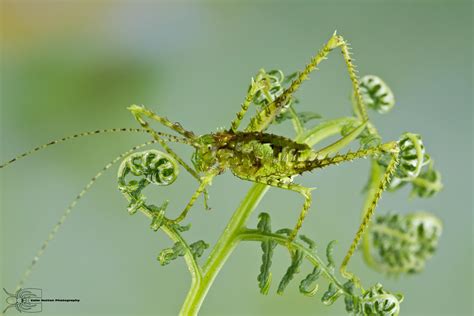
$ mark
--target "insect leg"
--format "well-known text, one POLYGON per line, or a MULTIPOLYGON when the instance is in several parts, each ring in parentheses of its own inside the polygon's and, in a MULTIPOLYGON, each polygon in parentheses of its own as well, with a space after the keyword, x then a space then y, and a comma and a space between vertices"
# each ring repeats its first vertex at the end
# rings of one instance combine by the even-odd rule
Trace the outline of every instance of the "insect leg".
POLYGON ((190 140, 190 145, 192 145, 192 141, 197 138, 193 132, 185 130, 180 123, 174 122, 174 123, 170 121, 166 118, 158 115, 143 106, 132 105, 127 109, 130 110, 136 119, 145 129, 149 130, 149 126, 147 122, 143 118, 143 116, 154 120, 169 128, 185 137, 190 140))
POLYGON ((193 195, 192 196, 190 200, 184 209, 178 217, 172 221, 178 223, 185 219, 186 216, 189 211, 194 204, 196 200, 200 195, 201 193, 206 192, 205 188, 209 185, 211 184, 212 180, 219 172, 220 171, 211 171, 200 179, 200 185, 193 195))
POLYGON ((258 88, 256 83, 254 79, 252 78, 250 87, 249 88, 246 97, 244 101, 241 105, 241 110, 236 114, 236 118, 231 122, 231 131, 236 132, 239 126, 249 107, 256 92, 258 88))
MULTIPOLYGON (((364 216, 347 253, 344 258, 340 268, 341 275, 346 278, 358 281, 353 274, 347 271, 347 266, 359 243, 366 230, 375 211, 378 202, 390 181, 399 163, 399 147, 398 142, 393 141, 372 148, 364 149, 358 151, 326 158, 321 160, 315 159, 314 163, 314 168, 322 168, 328 166, 333 165, 352 160, 369 156, 376 156, 384 153, 388 153, 391 155, 391 159, 380 182, 372 200, 368 207, 364 212, 364 216)), ((310 170, 310 162, 306 170, 310 170)))
POLYGON ((287 105, 291 97, 299 88, 304 81, 308 79, 309 75, 312 71, 316 70, 321 61, 327 59, 327 55, 334 49, 341 46, 341 51, 347 67, 350 79, 352 83, 354 93, 357 104, 356 113, 362 121, 368 121, 368 116, 360 92, 359 83, 355 68, 352 62, 349 45, 343 38, 335 32, 332 36, 319 52, 312 58, 303 71, 299 73, 297 77, 292 82, 288 88, 278 97, 272 102, 267 105, 255 116, 251 120, 245 131, 264 131, 274 119, 287 105))
POLYGON ((309 209, 311 205, 312 201, 311 191, 316 188, 308 188, 298 184, 285 182, 278 178, 258 177, 249 176, 245 177, 240 175, 238 177, 242 179, 258 183, 265 184, 270 186, 284 189, 300 193, 304 198, 305 200, 297 222, 289 237, 289 242, 293 241, 296 237, 303 223, 309 209))
MULTIPOLYGON (((166 151, 169 154, 187 171, 199 182, 202 184, 201 179, 195 170, 190 166, 182 159, 169 147, 161 136, 159 132, 155 131, 141 116, 145 116, 153 119, 157 121, 179 133, 186 137, 189 145, 194 146, 198 145, 193 141, 197 138, 192 132, 184 130, 179 123, 173 123, 167 119, 158 115, 147 109, 136 105, 133 105, 128 108, 142 127, 153 136, 153 137, 166 151)), ((208 205, 208 194, 206 190, 204 190, 204 204, 206 209, 210 209, 208 205)))
POLYGON ((342 276, 348 279, 355 279, 354 275, 350 272, 347 271, 347 266, 359 243, 361 239, 369 225, 371 219, 375 211, 377 203, 386 187, 389 183, 392 176, 395 171, 398 164, 398 152, 396 153, 392 153, 392 157, 390 162, 385 171, 384 175, 380 181, 377 189, 371 202, 368 207, 364 212, 363 218, 349 249, 346 254, 341 265, 340 270, 342 276))

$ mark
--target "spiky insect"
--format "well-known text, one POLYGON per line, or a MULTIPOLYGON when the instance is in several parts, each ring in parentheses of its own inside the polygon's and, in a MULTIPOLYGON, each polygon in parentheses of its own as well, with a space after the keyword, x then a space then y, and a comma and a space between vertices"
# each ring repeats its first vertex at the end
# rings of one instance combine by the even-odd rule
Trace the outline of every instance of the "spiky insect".
MULTIPOLYGON (((122 164, 119 182, 129 174, 144 174, 147 178, 143 183, 123 182, 121 189, 131 202, 130 209, 132 213, 144 205, 139 198, 141 190, 149 183, 160 181, 160 176, 173 176, 162 169, 158 175, 156 168, 165 166, 159 162, 161 158, 176 162, 182 166, 199 182, 199 186, 182 211, 175 219, 165 217, 166 203, 160 207, 151 207, 147 211, 153 219, 152 228, 157 229, 166 222, 168 228, 182 222, 197 199, 203 193, 207 209, 207 187, 211 184, 214 177, 229 169, 234 175, 241 179, 297 192, 303 196, 304 203, 297 221, 288 237, 289 243, 295 239, 304 221, 311 204, 311 189, 294 182, 294 177, 305 172, 369 156, 381 156, 388 157, 384 175, 380 181, 377 193, 368 207, 353 241, 341 265, 341 273, 348 278, 355 278, 346 269, 348 263, 369 224, 377 203, 397 168, 400 148, 399 143, 394 141, 365 148, 344 154, 332 154, 359 136, 364 131, 374 129, 369 122, 355 69, 349 51, 349 47, 343 37, 335 33, 317 54, 313 57, 302 72, 296 74, 286 89, 281 86, 277 75, 260 72, 256 80, 252 79, 247 95, 229 129, 222 131, 198 136, 182 127, 179 123, 174 123, 142 106, 133 105, 128 108, 132 113, 143 129, 132 131, 145 131, 153 137, 153 141, 133 148, 104 167, 104 171, 133 152, 139 147, 153 143, 159 143, 170 156, 160 158, 157 153, 145 152, 142 157, 128 158, 122 164), (355 106, 354 111, 357 117, 357 124, 344 137, 320 150, 313 150, 309 144, 265 132, 271 123, 289 113, 297 127, 301 128, 302 117, 295 114, 291 104, 294 99, 293 95, 314 69, 336 48, 340 48, 346 64, 354 93, 355 106), (168 146, 168 142, 175 142, 187 144, 195 148, 191 167, 168 146), (259 106, 257 113, 243 131, 238 130, 240 125, 252 102, 259 106), (149 125, 147 118, 160 123, 180 135, 179 137, 156 131, 149 125), (139 164, 133 163, 133 159, 143 159, 139 164), (127 191, 129 183, 134 188, 127 191)), ((99 172, 72 203, 46 240, 20 283, 20 287, 43 252, 77 202, 89 189, 102 172, 99 172)), ((68 139, 110 131, 126 131, 131 129, 114 129, 79 134, 38 147, 35 151, 68 139)), ((0 166, 2 168, 29 153, 25 153, 0 166)))

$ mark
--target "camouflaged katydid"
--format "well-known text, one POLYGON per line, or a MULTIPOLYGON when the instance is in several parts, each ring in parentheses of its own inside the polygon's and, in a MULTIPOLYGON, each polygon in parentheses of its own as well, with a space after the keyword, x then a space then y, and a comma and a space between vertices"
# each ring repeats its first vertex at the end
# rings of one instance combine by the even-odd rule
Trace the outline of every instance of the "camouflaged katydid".
MULTIPOLYGON (((380 182, 378 191, 369 207, 365 212, 365 215, 341 267, 342 274, 349 278, 354 277, 345 270, 348 263, 369 223, 381 194, 385 189, 398 165, 399 144, 395 141, 345 154, 328 155, 351 142, 367 128, 374 128, 368 122, 368 118, 360 91, 358 78, 350 56, 348 45, 342 37, 334 33, 317 55, 313 57, 302 72, 296 74, 289 87, 271 96, 268 77, 259 81, 252 80, 248 93, 236 117, 228 130, 198 136, 182 127, 179 123, 174 123, 142 106, 132 105, 129 109, 143 128, 149 132, 167 151, 171 155, 195 177, 199 179, 200 185, 178 217, 170 221, 178 224, 184 219, 198 197, 203 193, 207 196, 206 187, 210 185, 213 178, 228 169, 237 177, 241 179, 297 192, 304 197, 304 203, 296 224, 289 237, 289 241, 294 241, 312 203, 311 189, 293 182, 294 177, 308 171, 363 157, 385 154, 391 157, 383 177, 380 182), (293 95, 308 76, 332 50, 340 47, 353 85, 355 104, 354 111, 359 118, 359 125, 344 137, 322 149, 315 151, 308 144, 265 132, 278 115, 289 109, 293 95), (146 118, 160 123, 185 137, 189 145, 196 149, 192 157, 194 169, 182 161, 165 143, 158 133, 151 128, 146 118), (237 130, 257 93, 268 99, 262 108, 250 121, 249 125, 242 131, 237 130)), ((296 125, 301 125, 295 114, 296 125)))
MULTIPOLYGON (((51 142, 0 165, 0 169, 31 153, 57 143, 78 137, 105 132, 128 131, 147 132, 153 137, 152 141, 135 147, 116 158, 92 179, 71 204, 40 249, 19 285, 20 287, 43 252, 79 199, 85 194, 100 175, 115 163, 123 159, 137 149, 152 143, 159 143, 167 152, 170 158, 181 165, 200 183, 198 188, 180 214, 174 220, 164 217, 166 205, 159 209, 160 218, 155 218, 153 227, 157 230, 164 219, 169 223, 179 223, 185 219, 187 214, 199 196, 204 193, 204 201, 207 209, 207 189, 214 177, 229 169, 237 178, 297 192, 304 197, 304 203, 294 228, 289 236, 289 242, 294 240, 303 223, 311 204, 311 189, 293 182, 294 177, 308 171, 363 157, 386 154, 392 158, 386 168, 385 174, 379 184, 379 188, 367 210, 348 252, 345 257, 341 266, 341 273, 350 279, 353 275, 346 271, 346 267, 369 223, 381 194, 385 189, 398 163, 399 146, 395 141, 343 154, 333 154, 353 140, 365 130, 373 128, 369 123, 363 99, 360 92, 358 79, 351 58, 348 45, 341 35, 334 34, 320 51, 312 58, 303 71, 296 74, 289 86, 278 93, 270 93, 269 78, 264 72, 259 80, 252 80, 248 93, 229 129, 199 136, 185 129, 178 123, 174 123, 142 106, 133 105, 128 108, 132 113, 143 129, 116 129, 82 133, 51 142), (330 145, 317 151, 312 149, 310 144, 265 132, 269 125, 280 115, 286 111, 291 112, 295 124, 301 127, 301 123, 291 107, 293 95, 314 69, 336 48, 340 48, 346 64, 354 93, 355 103, 354 111, 358 119, 358 124, 347 135, 330 145), (190 145, 195 148, 191 167, 168 146, 168 142, 176 142, 190 145), (257 94, 267 100, 251 120, 247 127, 242 131, 237 130, 257 94), (176 136, 156 131, 150 125, 146 119, 151 119, 169 128, 181 136, 176 136)), ((132 213, 137 209, 133 207, 128 210, 132 213)))

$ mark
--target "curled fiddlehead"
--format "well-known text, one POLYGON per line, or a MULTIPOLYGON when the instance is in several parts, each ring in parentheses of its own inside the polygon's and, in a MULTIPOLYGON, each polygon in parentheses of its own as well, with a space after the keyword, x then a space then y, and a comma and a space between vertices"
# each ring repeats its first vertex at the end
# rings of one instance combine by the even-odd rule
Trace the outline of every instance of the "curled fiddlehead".
MULTIPOLYGON (((250 87, 249 86, 249 91, 253 91, 253 103, 258 107, 262 107, 267 105, 272 102, 284 92, 288 84, 296 77, 297 73, 289 74, 291 75, 285 77, 284 73, 280 70, 272 70, 267 73, 262 68, 257 74, 250 87)), ((296 117, 303 125, 310 121, 322 118, 319 114, 312 112, 299 112, 297 113, 293 110, 288 111, 292 103, 298 103, 297 98, 291 97, 285 107, 280 114, 276 116, 274 123, 278 124, 290 119, 294 119, 296 117)))
POLYGON ((400 310, 400 304, 403 300, 403 295, 399 294, 393 294, 385 290, 381 284, 378 283, 373 286, 364 292, 364 294, 360 297, 359 302, 359 311, 355 313, 362 315, 380 315, 395 316, 399 314, 400 310))
POLYGON ((372 256, 376 264, 375 268, 385 273, 397 275, 403 273, 411 274, 422 272, 426 263, 436 251, 439 239, 442 232, 442 222, 435 216, 426 212, 415 212, 406 215, 392 214, 377 217, 370 231, 373 252, 372 256))
MULTIPOLYGON (((400 149, 399 156, 399 164, 390 183, 389 190, 395 190, 403 186, 408 182, 411 182, 419 176, 423 167, 430 162, 430 157, 426 155, 424 146, 420 135, 411 133, 404 133, 397 142, 400 149)), ((379 158, 378 163, 387 168, 390 158, 388 155, 384 155, 379 158)))
POLYGON ((382 79, 377 76, 371 75, 367 75, 362 77, 360 81, 360 92, 363 100, 366 105, 371 108, 382 114, 389 112, 393 107, 395 103, 395 99, 393 93, 389 87, 382 79))
POLYGON ((253 101, 255 105, 259 106, 263 106, 273 101, 277 97, 283 93, 284 89, 283 84, 285 77, 281 70, 272 70, 267 73, 263 68, 257 74, 254 80, 256 86, 253 101))
POLYGON ((131 215, 140 210, 152 218, 151 227, 155 232, 163 226, 165 231, 175 243, 173 247, 164 249, 160 252, 157 258, 161 265, 167 265, 173 260, 188 255, 188 264, 190 268, 195 274, 200 273, 196 265, 196 259, 202 256, 204 250, 208 248, 208 244, 200 240, 188 245, 179 233, 189 230, 190 225, 182 226, 170 220, 164 215, 168 204, 167 200, 160 206, 146 203, 146 197, 142 192, 150 184, 161 186, 171 185, 176 180, 179 173, 178 163, 169 155, 160 151, 151 149, 146 151, 134 153, 125 158, 120 165, 118 173, 118 185, 119 189, 125 196, 129 202, 128 211, 131 215), (132 177, 132 179, 127 179, 127 177, 132 177))
POLYGON ((428 167, 424 170, 422 170, 418 177, 411 181, 412 187, 411 196, 415 196, 423 198, 428 198, 433 196, 443 189, 443 185, 441 179, 441 175, 439 171, 435 170, 433 166, 433 162, 431 161, 428 167))
POLYGON ((141 193, 148 185, 153 184, 160 186, 166 186, 172 184, 176 179, 179 173, 179 168, 177 162, 169 155, 154 149, 141 152, 133 153, 123 160, 119 168, 118 175, 118 181, 119 189, 129 201, 128 212, 134 214, 141 209, 148 211, 153 217, 151 226, 154 230, 158 230, 161 225, 167 220, 164 215, 168 202, 167 200, 160 206, 150 204, 146 204, 146 197, 141 193), (129 176, 134 179, 127 180, 129 176))

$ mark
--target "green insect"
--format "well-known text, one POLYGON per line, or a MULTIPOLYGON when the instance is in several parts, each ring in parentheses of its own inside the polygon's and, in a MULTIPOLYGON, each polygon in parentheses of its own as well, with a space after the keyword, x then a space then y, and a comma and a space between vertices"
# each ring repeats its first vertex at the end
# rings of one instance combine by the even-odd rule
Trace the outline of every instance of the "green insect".
MULTIPOLYGON (((289 241, 293 241, 301 228, 312 202, 311 189, 294 182, 292 178, 305 172, 369 156, 387 155, 391 157, 372 203, 365 212, 365 216, 359 228, 341 267, 341 273, 350 279, 353 275, 346 271, 346 267, 369 223, 381 194, 385 189, 398 165, 399 145, 395 141, 341 155, 328 156, 327 153, 348 143, 361 134, 368 127, 368 118, 360 91, 360 85, 350 55, 348 45, 342 37, 334 33, 327 43, 302 71, 296 75, 289 87, 278 93, 278 86, 272 85, 272 76, 267 77, 262 80, 253 80, 239 112, 228 130, 198 136, 182 127, 179 123, 174 123, 142 106, 132 105, 129 109, 143 128, 147 131, 165 148, 167 152, 201 183, 179 216, 174 219, 166 219, 173 224, 183 221, 199 196, 204 193, 205 204, 207 209, 207 187, 211 184, 214 177, 224 172, 228 169, 238 178, 296 192, 303 196, 304 203, 294 228, 289 236, 289 241), (355 110, 360 119, 360 125, 354 128, 343 138, 318 151, 313 150, 309 145, 280 136, 265 132, 269 125, 282 113, 286 111, 294 112, 291 106, 293 95, 316 67, 334 49, 340 47, 352 82, 357 106, 355 110), (195 148, 192 161, 194 168, 188 165, 168 147, 161 135, 152 128, 146 120, 147 118, 160 123, 184 137, 176 141, 189 144, 195 148), (256 115, 252 117, 248 126, 242 132, 238 129, 252 102, 260 96, 267 101, 256 115)), ((165 216, 162 208, 159 219, 153 227, 157 228, 165 216)))
POLYGON ((17 288, 20 288, 43 252, 77 202, 100 176, 114 164, 124 159, 119 171, 119 187, 131 202, 129 210, 132 214, 140 207, 138 196, 143 188, 150 183, 168 185, 177 177, 172 171, 178 163, 199 182, 199 186, 179 215, 172 219, 166 217, 166 204, 153 210, 154 215, 152 227, 157 230, 164 222, 171 224, 177 224, 183 221, 200 195, 204 195, 204 205, 208 208, 207 188, 215 177, 229 169, 237 178, 296 192, 303 196, 304 202, 295 225, 289 236, 289 241, 294 240, 302 226, 312 202, 311 189, 294 182, 295 177, 305 172, 369 156, 384 156, 389 158, 377 191, 367 210, 341 266, 341 273, 348 278, 353 278, 352 274, 346 271, 346 267, 371 219, 378 201, 389 182, 399 163, 399 143, 395 141, 368 147, 344 154, 330 154, 345 146, 364 132, 373 128, 369 121, 359 83, 351 58, 348 45, 343 37, 335 33, 320 51, 311 59, 302 72, 296 74, 286 90, 278 86, 277 73, 260 73, 252 82, 241 108, 227 130, 198 136, 182 127, 179 123, 174 123, 142 106, 133 105, 128 108, 143 129, 120 129, 102 130, 74 135, 40 146, 1 165, 0 169, 29 154, 54 144, 78 137, 108 132, 146 132, 152 136, 153 140, 135 147, 111 161, 85 187, 68 208, 43 245, 17 288), (293 108, 294 94, 314 69, 336 48, 340 48, 346 64, 354 93, 355 103, 354 111, 358 118, 357 123, 344 137, 320 150, 313 150, 309 144, 265 132, 271 123, 283 115, 290 115, 297 127, 301 128, 301 123, 293 108), (187 144, 195 148, 191 166, 181 158, 168 146, 169 141, 187 144), (244 130, 238 130, 252 102, 262 105, 244 130), (164 154, 154 150, 131 154, 137 149, 158 142, 168 154, 164 154), (158 122, 181 136, 176 136, 157 131, 150 126, 148 120, 158 122), (136 175, 146 174, 147 178, 142 182, 133 182, 134 189, 130 190, 130 183, 124 179, 129 174, 136 175))

